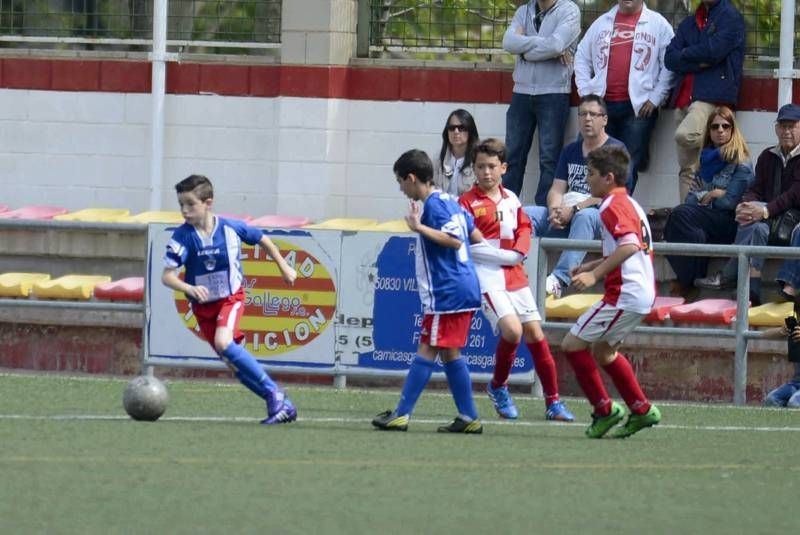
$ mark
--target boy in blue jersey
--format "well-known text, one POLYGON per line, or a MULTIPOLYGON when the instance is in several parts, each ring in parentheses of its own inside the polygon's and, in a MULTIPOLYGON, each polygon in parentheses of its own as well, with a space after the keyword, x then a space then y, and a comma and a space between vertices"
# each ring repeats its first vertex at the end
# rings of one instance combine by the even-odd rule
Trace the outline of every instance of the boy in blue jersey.
POLYGON ((202 334, 242 384, 266 402, 267 416, 261 423, 268 425, 291 422, 297 419, 297 411, 291 402, 241 343, 244 337, 238 327, 244 308, 245 295, 241 262, 241 242, 260 245, 275 262, 284 281, 292 286, 296 278, 296 271, 288 265, 273 242, 257 228, 251 227, 240 221, 215 216, 211 211, 213 200, 213 186, 206 176, 191 175, 175 186, 184 223, 175 230, 167 246, 162 281, 167 287, 184 293, 188 298, 202 334), (183 281, 178 275, 180 267, 185 267, 185 276, 183 281))
POLYGON ((410 229, 418 234, 415 250, 417 281, 424 314, 418 353, 412 362, 402 390, 400 401, 394 411, 385 411, 374 418, 372 423, 377 429, 407 431, 410 416, 418 399, 431 376, 437 354, 442 359, 449 386, 459 414, 451 424, 437 428, 439 432, 478 434, 483 432, 473 398, 471 381, 466 363, 459 353, 465 344, 473 314, 481 305, 480 286, 470 256, 467 241, 479 242, 482 238, 471 216, 464 212, 453 197, 436 189, 432 181, 433 164, 425 152, 415 149, 405 152, 395 163, 393 169, 402 192, 412 201, 409 212, 405 219, 410 229), (416 201, 422 201, 421 210, 416 201))

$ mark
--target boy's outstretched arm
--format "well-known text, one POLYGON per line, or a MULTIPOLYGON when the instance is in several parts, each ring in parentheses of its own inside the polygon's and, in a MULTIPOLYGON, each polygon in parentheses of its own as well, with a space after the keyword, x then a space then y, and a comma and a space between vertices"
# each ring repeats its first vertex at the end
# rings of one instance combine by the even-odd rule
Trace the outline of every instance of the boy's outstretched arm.
POLYGON ((639 246, 630 243, 619 246, 609 257, 604 259, 590 269, 585 269, 581 271, 576 270, 572 278, 572 283, 577 290, 580 291, 593 286, 615 268, 622 264, 628 258, 640 250, 639 246))
POLYGON ((281 273, 283 279, 288 285, 292 286, 297 278, 297 274, 294 268, 290 267, 281 255, 279 250, 276 245, 272 242, 268 236, 262 235, 259 244, 276 263, 281 273))
POLYGON ((209 296, 208 289, 203 286, 193 286, 181 280, 178 276, 178 269, 168 267, 164 269, 161 280, 164 285, 174 290, 182 292, 201 304, 207 301, 209 296))

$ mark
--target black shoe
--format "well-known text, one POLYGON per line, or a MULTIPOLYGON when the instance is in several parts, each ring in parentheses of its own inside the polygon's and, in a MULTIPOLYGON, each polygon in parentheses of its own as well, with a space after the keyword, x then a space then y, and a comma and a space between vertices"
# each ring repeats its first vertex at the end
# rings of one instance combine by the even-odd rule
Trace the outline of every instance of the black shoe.
POLYGON ((483 430, 479 420, 466 421, 459 416, 457 416, 452 423, 446 426, 442 426, 438 427, 437 431, 443 433, 453 433, 476 434, 481 434, 483 430))
POLYGON ((732 289, 736 287, 736 282, 726 278, 720 270, 711 276, 695 279, 694 283, 695 287, 716 290, 732 289))
POLYGON ((749 299, 751 306, 752 307, 756 307, 761 305, 762 303, 761 299, 760 292, 755 291, 751 290, 749 293, 749 299))
POLYGON ((388 410, 377 415, 372 421, 372 425, 381 430, 400 431, 407 431, 409 419, 408 415, 399 416, 392 411, 388 411, 388 410))

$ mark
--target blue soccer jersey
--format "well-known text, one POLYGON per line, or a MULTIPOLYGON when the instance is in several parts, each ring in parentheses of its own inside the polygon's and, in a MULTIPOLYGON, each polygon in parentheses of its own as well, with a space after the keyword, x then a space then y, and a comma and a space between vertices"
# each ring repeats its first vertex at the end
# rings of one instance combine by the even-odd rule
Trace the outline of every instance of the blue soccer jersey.
POLYGON ((415 249, 416 261, 416 273, 420 297, 424 313, 442 313, 468 311, 480 308, 481 299, 479 282, 469 252, 469 236, 474 228, 474 221, 471 215, 467 214, 449 194, 436 190, 424 201, 421 217, 421 223, 429 227, 446 233, 462 241, 462 245, 458 249, 443 247, 419 235, 415 249))
POLYGON ((185 282, 194 286, 205 286, 209 292, 209 301, 215 301, 236 293, 242 287, 243 273, 240 258, 242 242, 254 245, 260 240, 263 234, 261 230, 247 225, 241 221, 216 216, 214 229, 209 237, 202 236, 192 225, 185 223, 176 229, 167 245, 164 260, 165 266, 169 268, 179 268, 185 265, 185 282))

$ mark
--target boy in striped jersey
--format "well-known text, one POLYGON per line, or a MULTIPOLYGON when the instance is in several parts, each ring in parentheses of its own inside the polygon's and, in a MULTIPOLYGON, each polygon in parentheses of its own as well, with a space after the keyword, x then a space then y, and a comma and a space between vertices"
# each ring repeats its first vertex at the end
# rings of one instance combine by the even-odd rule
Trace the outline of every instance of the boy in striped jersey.
POLYGON ((532 226, 516 195, 502 186, 502 177, 506 170, 506 147, 500 140, 490 138, 483 141, 476 147, 473 159, 476 178, 476 184, 460 197, 460 203, 475 219, 476 226, 481 232, 485 241, 471 246, 482 293, 482 307, 484 314, 500 337, 495 353, 495 368, 492 380, 487 386, 487 392, 501 418, 517 419, 518 411, 508 391, 507 383, 520 341, 524 338, 533 358, 534 366, 542 384, 546 406, 545 417, 549 420, 573 421, 574 417, 559 398, 556 368, 548 343, 541 328, 541 320, 523 264, 530 247, 532 226))
POLYGON ((629 158, 627 151, 622 146, 606 145, 590 152, 586 158, 589 171, 587 178, 592 196, 602 198, 599 208, 601 223, 603 258, 577 266, 572 273, 572 283, 578 292, 591 287, 604 278, 605 293, 602 299, 580 317, 562 342, 562 348, 574 370, 578 382, 593 407, 592 423, 585 432, 589 438, 601 438, 625 417, 625 408, 610 399, 598 371, 598 363, 610 377, 631 412, 626 423, 613 434, 613 438, 625 438, 644 428, 658 424, 661 418, 660 411, 645 397, 628 359, 617 351, 625 336, 634 330, 650 311, 655 299, 655 284, 651 235, 646 215, 637 202, 628 195, 625 187, 629 158))

